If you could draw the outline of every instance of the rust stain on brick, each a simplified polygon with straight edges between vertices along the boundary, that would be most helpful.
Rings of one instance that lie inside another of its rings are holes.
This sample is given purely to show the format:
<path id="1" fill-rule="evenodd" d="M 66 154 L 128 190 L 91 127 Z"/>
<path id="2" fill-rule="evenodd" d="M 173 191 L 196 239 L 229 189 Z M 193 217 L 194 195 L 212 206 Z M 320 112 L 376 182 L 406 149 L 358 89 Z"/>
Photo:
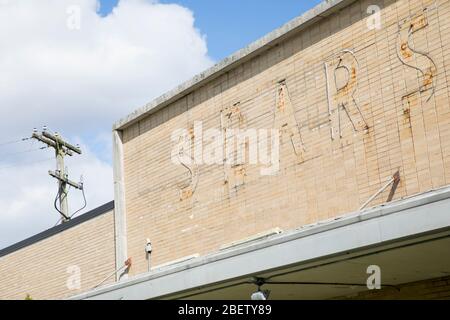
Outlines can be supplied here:
<path id="1" fill-rule="evenodd" d="M 348 82 L 342 87 L 337 90 L 337 99 L 344 97 L 348 97 L 352 95 L 357 82 L 356 68 L 352 67 L 350 71 Z"/>
<path id="2" fill-rule="evenodd" d="M 411 111 L 409 107 L 403 110 L 403 114 L 404 124 L 411 124 Z"/>
<path id="3" fill-rule="evenodd" d="M 245 178 L 247 174 L 245 167 L 242 165 L 232 165 L 230 169 L 230 175 L 227 176 L 223 182 L 224 187 L 225 186 L 229 186 L 230 190 L 232 188 L 237 189 L 241 186 L 245 184 Z"/>
<path id="4" fill-rule="evenodd" d="M 434 74 L 434 73 L 431 67 L 425 72 L 423 82 L 423 87 L 425 87 L 425 88 L 433 84 Z"/>
<path id="5" fill-rule="evenodd" d="M 241 167 L 240 167 L 236 169 L 235 172 L 237 177 L 242 177 L 246 176 L 246 172 L 245 168 Z"/>
<path id="6" fill-rule="evenodd" d="M 402 105 L 404 106 L 403 111 L 403 123 L 404 125 L 408 125 L 408 127 L 411 131 L 411 135 L 412 134 L 412 130 L 411 115 L 412 109 L 411 111 L 412 106 L 416 105 L 418 101 L 417 102 L 418 97 L 416 93 L 415 92 L 410 94 L 403 97 L 402 100 Z"/>
<path id="7" fill-rule="evenodd" d="M 231 107 L 228 107 L 222 110 L 221 112 L 225 117 L 228 123 L 226 127 L 230 126 L 234 118 L 238 119 L 239 125 L 240 125 L 244 124 L 245 120 L 240 107 L 240 102 L 236 103 Z"/>
<path id="8" fill-rule="evenodd" d="M 192 197 L 193 195 L 193 190 L 190 188 L 182 190 L 180 192 L 180 201 L 183 201 L 188 199 Z"/>
<path id="9" fill-rule="evenodd" d="M 421 14 L 413 18 L 412 19 L 410 25 L 412 32 L 415 32 L 421 29 L 426 27 L 428 25 L 428 21 L 426 16 L 423 14 Z"/>
<path id="10" fill-rule="evenodd" d="M 401 52 L 402 56 L 406 59 L 411 57 L 412 56 L 412 52 L 409 48 L 407 43 L 405 42 L 404 41 L 401 45 Z"/>
<path id="11" fill-rule="evenodd" d="M 408 108 L 403 110 L 403 114 L 405 117 L 406 118 L 410 118 L 410 116 L 411 110 Z"/>
<path id="12" fill-rule="evenodd" d="M 245 178 L 247 175 L 246 170 L 244 166 L 239 166 L 234 170 L 235 178 L 235 187 L 241 186 L 241 185 L 245 184 Z"/>
<path id="13" fill-rule="evenodd" d="M 190 138 L 193 139 L 195 138 L 194 130 L 194 126 L 193 125 L 189 127 L 188 133 Z"/>
<path id="14" fill-rule="evenodd" d="M 279 100 L 278 98 L 277 110 L 281 112 L 284 112 L 285 110 L 285 95 L 284 88 L 282 87 L 278 89 L 278 94 Z"/>

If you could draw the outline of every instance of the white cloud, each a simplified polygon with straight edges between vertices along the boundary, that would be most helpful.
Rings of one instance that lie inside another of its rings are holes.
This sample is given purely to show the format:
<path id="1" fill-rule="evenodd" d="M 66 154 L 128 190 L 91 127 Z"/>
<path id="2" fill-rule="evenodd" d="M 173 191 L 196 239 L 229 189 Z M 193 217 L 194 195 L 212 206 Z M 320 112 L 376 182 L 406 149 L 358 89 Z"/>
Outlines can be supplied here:
<path id="1" fill-rule="evenodd" d="M 195 27 L 192 12 L 180 6 L 160 4 L 155 1 L 137 0 L 121 0 L 112 13 L 106 17 L 100 17 L 96 12 L 99 4 L 94 0 L 0 0 L 0 106 L 1 110 L 0 125 L 6 135 L 0 138 L 0 142 L 29 135 L 33 127 L 47 125 L 54 130 L 60 131 L 70 140 L 84 144 L 84 155 L 75 157 L 69 163 L 71 176 L 75 181 L 81 173 L 85 176 L 90 209 L 112 199 L 111 165 L 103 160 L 111 158 L 104 154 L 110 152 L 109 137 L 113 122 L 211 65 L 211 61 L 207 54 L 206 40 Z M 55 183 L 47 174 L 47 170 L 54 168 L 54 161 L 6 169 L 2 168 L 53 156 L 51 151 L 40 151 L 7 158 L 1 157 L 6 152 L 23 150 L 26 144 L 17 144 L 7 148 L 0 147 L 0 248 L 49 227 L 58 217 L 53 208 Z M 78 21 L 74 15 L 80 11 L 80 28 L 70 28 Z M 69 200 L 75 204 L 82 201 L 75 196 Z"/>

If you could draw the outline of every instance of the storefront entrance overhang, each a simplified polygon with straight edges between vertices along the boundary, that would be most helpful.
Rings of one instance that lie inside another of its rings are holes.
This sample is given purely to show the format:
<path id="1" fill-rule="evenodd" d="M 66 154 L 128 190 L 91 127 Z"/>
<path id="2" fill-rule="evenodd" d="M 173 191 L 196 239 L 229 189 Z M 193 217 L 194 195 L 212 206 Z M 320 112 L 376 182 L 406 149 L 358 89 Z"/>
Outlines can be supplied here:
<path id="1" fill-rule="evenodd" d="M 76 296 L 74 299 L 234 299 L 249 299 L 256 286 L 248 282 L 254 277 L 263 278 L 278 282 L 296 282 L 365 283 L 368 276 L 367 267 L 371 265 L 379 265 L 382 275 L 382 283 L 394 285 L 450 275 L 450 188 L 444 188 L 392 203 L 280 234 L 230 248 L 220 252 L 181 263 L 164 267 L 134 278 Z M 268 285 L 273 299 L 325 299 L 352 294 L 368 290 L 362 286 L 318 285 Z"/>

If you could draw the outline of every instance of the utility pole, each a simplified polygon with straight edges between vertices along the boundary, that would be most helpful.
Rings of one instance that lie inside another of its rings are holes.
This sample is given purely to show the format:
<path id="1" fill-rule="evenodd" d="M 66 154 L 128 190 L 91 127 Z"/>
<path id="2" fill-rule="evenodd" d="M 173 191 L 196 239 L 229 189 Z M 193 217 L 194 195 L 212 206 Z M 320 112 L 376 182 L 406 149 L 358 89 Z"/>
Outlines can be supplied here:
<path id="1" fill-rule="evenodd" d="M 43 131 L 39 134 L 35 128 L 32 138 L 41 142 L 54 149 L 56 158 L 56 171 L 49 171 L 49 175 L 54 178 L 57 179 L 59 188 L 58 191 L 57 199 L 55 199 L 55 209 L 61 214 L 63 223 L 69 221 L 70 217 L 68 203 L 68 186 L 81 190 L 83 190 L 83 184 L 74 182 L 69 180 L 64 163 L 64 158 L 66 155 L 71 156 L 82 153 L 81 149 L 77 146 L 75 146 L 63 140 L 57 133 L 53 134 L 49 133 L 44 126 Z M 59 200 L 59 205 L 60 209 L 56 208 L 56 200 Z"/>

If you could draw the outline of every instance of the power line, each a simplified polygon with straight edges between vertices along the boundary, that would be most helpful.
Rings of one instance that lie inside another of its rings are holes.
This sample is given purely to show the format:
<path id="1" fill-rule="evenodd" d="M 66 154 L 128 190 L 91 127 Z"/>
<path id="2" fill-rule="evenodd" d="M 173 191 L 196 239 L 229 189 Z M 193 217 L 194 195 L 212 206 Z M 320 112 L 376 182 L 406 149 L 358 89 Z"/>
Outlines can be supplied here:
<path id="1" fill-rule="evenodd" d="M 76 215 L 87 207 L 87 199 L 86 199 L 84 187 L 81 189 L 84 201 L 84 205 L 79 209 L 72 214 L 69 218 L 69 219 L 73 219 Z M 57 208 L 57 205 L 58 193 L 54 204 L 56 210 L 62 215 L 61 211 Z M 62 221 L 63 217 L 60 217 L 56 223 L 53 227 L 55 227 Z M 70 187 L 69 190 L 70 192 Z"/>
<path id="2" fill-rule="evenodd" d="M 17 164 L 6 166 L 0 167 L 0 171 L 3 170 L 18 167 L 28 166 L 28 165 L 40 163 L 46 162 L 51 160 L 54 158 L 48 158 L 44 159 L 32 161 L 29 161 Z"/>
<path id="3" fill-rule="evenodd" d="M 10 145 L 15 144 L 26 141 L 32 139 L 30 138 L 23 138 L 21 139 L 15 140 L 3 142 L 0 143 L 0 147 L 6 146 Z"/>
<path id="4" fill-rule="evenodd" d="M 34 149 L 33 149 L 22 151 L 15 152 L 3 154 L 0 154 L 0 157 L 7 157 L 11 156 L 24 154 L 38 151 L 43 150 L 49 148 L 47 147 L 42 147 Z"/>
<path id="5" fill-rule="evenodd" d="M 76 216 L 76 215 L 87 207 L 87 202 L 86 198 L 85 191 L 84 187 L 81 189 L 84 201 L 84 205 L 79 209 L 73 213 L 70 217 L 70 219 L 71 219 Z"/>

